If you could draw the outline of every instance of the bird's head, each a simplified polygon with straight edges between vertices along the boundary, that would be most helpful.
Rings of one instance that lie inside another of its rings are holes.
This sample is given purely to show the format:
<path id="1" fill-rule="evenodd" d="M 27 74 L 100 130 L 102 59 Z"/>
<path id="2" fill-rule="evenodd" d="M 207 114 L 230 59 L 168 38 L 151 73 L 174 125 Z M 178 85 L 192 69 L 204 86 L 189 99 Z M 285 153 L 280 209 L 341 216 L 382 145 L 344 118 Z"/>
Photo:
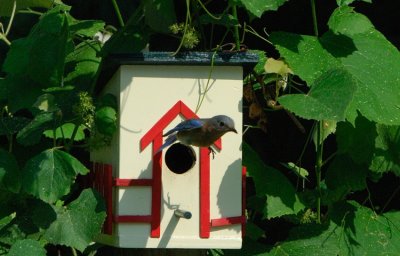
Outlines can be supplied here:
<path id="1" fill-rule="evenodd" d="M 236 131 L 233 119 L 225 115 L 217 115 L 212 118 L 214 125 L 216 129 L 217 130 L 224 133 L 231 131 L 235 133 L 237 133 L 237 131 Z"/>

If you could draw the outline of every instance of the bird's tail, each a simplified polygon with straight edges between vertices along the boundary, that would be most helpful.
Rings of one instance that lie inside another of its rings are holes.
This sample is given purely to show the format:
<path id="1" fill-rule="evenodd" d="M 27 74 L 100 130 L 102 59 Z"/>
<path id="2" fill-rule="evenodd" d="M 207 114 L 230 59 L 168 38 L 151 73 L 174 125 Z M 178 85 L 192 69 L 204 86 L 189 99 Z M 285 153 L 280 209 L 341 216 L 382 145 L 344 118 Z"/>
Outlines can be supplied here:
<path id="1" fill-rule="evenodd" d="M 172 134 L 168 136 L 164 143 L 154 154 L 155 155 L 161 151 L 165 148 L 169 146 L 174 143 L 177 139 L 176 134 Z"/>

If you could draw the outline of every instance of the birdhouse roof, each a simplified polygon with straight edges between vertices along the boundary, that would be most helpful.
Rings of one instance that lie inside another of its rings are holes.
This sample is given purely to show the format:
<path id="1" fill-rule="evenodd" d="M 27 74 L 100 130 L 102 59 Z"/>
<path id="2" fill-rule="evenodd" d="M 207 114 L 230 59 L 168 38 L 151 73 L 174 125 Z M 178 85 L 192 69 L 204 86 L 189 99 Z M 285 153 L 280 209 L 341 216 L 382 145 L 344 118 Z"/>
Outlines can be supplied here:
<path id="1" fill-rule="evenodd" d="M 243 66 L 245 73 L 250 70 L 258 63 L 259 57 L 257 54 L 249 52 L 180 52 L 175 55 L 170 52 L 147 52 L 141 53 L 125 53 L 111 54 L 104 60 L 103 69 L 100 75 L 96 89 L 97 93 L 101 90 L 118 68 L 119 66 L 124 65 L 182 65 L 189 66 L 187 65 L 200 66 L 209 66 L 213 65 L 218 66 Z"/>

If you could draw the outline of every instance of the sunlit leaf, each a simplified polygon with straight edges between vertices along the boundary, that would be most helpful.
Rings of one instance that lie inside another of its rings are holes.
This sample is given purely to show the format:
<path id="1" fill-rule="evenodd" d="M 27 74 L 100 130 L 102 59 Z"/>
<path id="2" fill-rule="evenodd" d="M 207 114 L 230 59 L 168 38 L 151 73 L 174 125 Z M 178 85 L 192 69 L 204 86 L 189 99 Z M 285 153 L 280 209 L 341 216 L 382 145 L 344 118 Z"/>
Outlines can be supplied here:
<path id="1" fill-rule="evenodd" d="M 57 149 L 50 149 L 43 152 L 29 160 L 24 168 L 22 178 L 23 189 L 28 193 L 33 195 L 46 202 L 52 203 L 59 199 L 70 191 L 70 188 L 75 179 L 76 175 L 88 173 L 88 169 L 84 166 L 73 156 Z"/>
<path id="2" fill-rule="evenodd" d="M 87 189 L 82 191 L 78 198 L 65 207 L 54 207 L 57 217 L 55 221 L 51 224 L 44 234 L 44 238 L 51 243 L 73 247 L 83 252 L 90 242 L 94 240 L 95 236 L 99 234 L 106 215 L 104 202 L 98 193 L 91 189 Z"/>
<path id="3" fill-rule="evenodd" d="M 280 104 L 290 111 L 301 117 L 306 119 L 323 120 L 335 120 L 337 121 L 344 120 L 347 108 L 352 99 L 357 87 L 357 83 L 347 71 L 343 69 L 333 69 L 320 76 L 311 87 L 310 91 L 306 94 L 292 94 L 281 96 L 278 100 Z"/>
<path id="4" fill-rule="evenodd" d="M 266 0 L 262 1 L 256 0 L 239 0 L 242 4 L 250 13 L 259 18 L 260 18 L 262 14 L 266 11 L 275 11 L 281 6 L 288 0 Z"/>
<path id="5" fill-rule="evenodd" d="M 23 240 L 19 240 L 14 244 L 11 246 L 10 250 L 7 255 L 8 256 L 23 256 L 21 255 L 28 256 L 46 256 L 46 251 L 41 244 L 41 243 L 35 240 L 29 239 L 25 239 Z"/>

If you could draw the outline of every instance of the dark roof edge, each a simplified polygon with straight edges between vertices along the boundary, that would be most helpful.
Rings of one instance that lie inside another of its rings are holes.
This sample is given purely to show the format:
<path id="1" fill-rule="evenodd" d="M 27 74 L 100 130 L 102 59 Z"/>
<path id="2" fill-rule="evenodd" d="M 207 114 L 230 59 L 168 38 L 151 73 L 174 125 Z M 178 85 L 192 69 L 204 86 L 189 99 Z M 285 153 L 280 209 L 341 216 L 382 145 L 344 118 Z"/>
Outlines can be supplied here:
<path id="1" fill-rule="evenodd" d="M 171 52 L 143 52 L 145 53 L 113 54 L 108 56 L 108 59 L 115 64 L 124 65 L 211 65 L 211 64 L 219 66 L 254 66 L 258 63 L 259 57 L 257 54 L 249 52 L 180 52 L 175 55 Z"/>

